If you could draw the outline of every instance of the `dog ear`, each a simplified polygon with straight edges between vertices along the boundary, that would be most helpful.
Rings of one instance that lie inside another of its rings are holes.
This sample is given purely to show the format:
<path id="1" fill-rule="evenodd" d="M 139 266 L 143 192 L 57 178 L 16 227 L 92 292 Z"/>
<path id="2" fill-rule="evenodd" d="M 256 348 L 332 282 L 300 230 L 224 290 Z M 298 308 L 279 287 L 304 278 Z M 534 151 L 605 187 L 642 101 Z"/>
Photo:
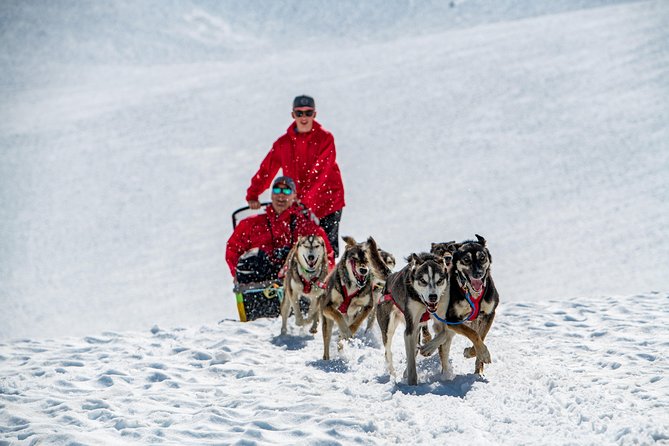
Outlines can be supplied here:
<path id="1" fill-rule="evenodd" d="M 342 236 L 342 238 L 346 244 L 346 245 L 353 246 L 357 244 L 354 238 L 353 238 L 349 236 Z"/>
<path id="2" fill-rule="evenodd" d="M 477 234 L 475 234 L 476 237 L 478 241 L 481 245 L 485 247 L 486 246 L 486 242 L 485 238 Z"/>

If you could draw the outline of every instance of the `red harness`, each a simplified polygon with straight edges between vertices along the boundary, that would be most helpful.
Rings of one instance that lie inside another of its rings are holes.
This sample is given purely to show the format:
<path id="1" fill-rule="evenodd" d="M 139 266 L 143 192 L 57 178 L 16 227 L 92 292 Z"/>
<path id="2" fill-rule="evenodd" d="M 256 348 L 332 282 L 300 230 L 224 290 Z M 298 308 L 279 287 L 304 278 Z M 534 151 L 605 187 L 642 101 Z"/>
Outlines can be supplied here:
<path id="1" fill-rule="evenodd" d="M 380 300 L 379 298 L 379 303 L 387 301 L 392 301 L 395 306 L 399 309 L 402 314 L 404 314 L 404 313 L 392 296 L 389 292 L 388 294 L 384 294 Z M 426 310 L 422 316 L 421 317 L 420 322 L 426 322 L 430 319 L 430 315 L 429 311 Z"/>
<path id="2" fill-rule="evenodd" d="M 342 314 L 346 314 L 351 302 L 353 298 L 360 294 L 362 288 L 360 288 L 354 293 L 349 295 L 345 286 L 342 285 L 342 289 L 344 296 L 344 300 L 340 306 L 339 305 L 338 309 Z"/>
<path id="3" fill-rule="evenodd" d="M 324 282 L 318 281 L 318 276 L 316 276 L 310 280 L 308 281 L 303 277 L 300 274 L 300 278 L 303 286 L 303 290 L 305 294 L 309 294 L 311 292 L 312 286 L 313 285 L 321 289 L 325 289 L 326 288 L 326 284 Z"/>
<path id="4" fill-rule="evenodd" d="M 480 305 L 482 298 L 485 294 L 485 286 L 482 286 L 481 291 L 477 298 L 474 298 L 469 291 L 461 287 L 460 288 L 465 294 L 465 296 L 469 302 L 471 307 L 472 307 L 472 311 L 467 319 L 469 321 L 475 320 L 480 312 Z"/>

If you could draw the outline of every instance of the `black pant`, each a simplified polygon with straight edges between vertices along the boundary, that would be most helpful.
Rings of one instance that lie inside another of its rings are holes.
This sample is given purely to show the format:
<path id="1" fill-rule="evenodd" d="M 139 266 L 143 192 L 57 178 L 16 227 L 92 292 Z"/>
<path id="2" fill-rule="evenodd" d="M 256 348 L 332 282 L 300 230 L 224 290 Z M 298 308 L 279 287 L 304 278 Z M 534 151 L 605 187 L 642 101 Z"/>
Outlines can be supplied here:
<path id="1" fill-rule="evenodd" d="M 339 254 L 339 227 L 341 218 L 342 210 L 337 211 L 324 217 L 319 220 L 319 225 L 323 228 L 327 235 L 329 241 L 334 251 L 335 258 L 337 258 Z"/>

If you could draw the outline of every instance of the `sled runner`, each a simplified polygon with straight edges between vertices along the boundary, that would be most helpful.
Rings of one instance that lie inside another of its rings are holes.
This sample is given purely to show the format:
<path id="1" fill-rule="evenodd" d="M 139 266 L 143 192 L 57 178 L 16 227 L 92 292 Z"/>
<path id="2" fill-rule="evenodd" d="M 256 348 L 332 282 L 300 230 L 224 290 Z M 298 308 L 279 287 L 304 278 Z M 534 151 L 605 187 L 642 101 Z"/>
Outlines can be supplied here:
<path id="1" fill-rule="evenodd" d="M 283 285 L 281 279 L 275 278 L 267 281 L 236 284 L 233 290 L 236 300 L 240 321 L 245 322 L 264 317 L 278 317 L 280 313 L 280 305 L 283 298 Z M 248 206 L 240 208 L 233 212 L 232 217 L 233 230 L 241 220 L 250 216 L 259 214 L 269 202 L 262 202 L 261 209 L 253 210 Z"/>

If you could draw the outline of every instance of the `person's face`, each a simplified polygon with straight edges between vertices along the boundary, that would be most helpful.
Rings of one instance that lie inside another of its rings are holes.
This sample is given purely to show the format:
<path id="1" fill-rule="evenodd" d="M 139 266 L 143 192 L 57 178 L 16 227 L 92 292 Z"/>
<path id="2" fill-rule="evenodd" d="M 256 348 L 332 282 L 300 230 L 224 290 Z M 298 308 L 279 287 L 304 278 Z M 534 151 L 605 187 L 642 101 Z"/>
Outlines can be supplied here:
<path id="1" fill-rule="evenodd" d="M 298 107 L 293 110 L 291 115 L 295 120 L 297 127 L 299 133 L 305 133 L 311 131 L 313 125 L 313 121 L 316 116 L 316 110 L 310 107 Z"/>
<path id="2" fill-rule="evenodd" d="M 272 188 L 271 199 L 274 210 L 279 214 L 280 214 L 287 209 L 294 203 L 296 196 L 295 192 L 287 185 L 283 183 L 279 183 Z"/>

